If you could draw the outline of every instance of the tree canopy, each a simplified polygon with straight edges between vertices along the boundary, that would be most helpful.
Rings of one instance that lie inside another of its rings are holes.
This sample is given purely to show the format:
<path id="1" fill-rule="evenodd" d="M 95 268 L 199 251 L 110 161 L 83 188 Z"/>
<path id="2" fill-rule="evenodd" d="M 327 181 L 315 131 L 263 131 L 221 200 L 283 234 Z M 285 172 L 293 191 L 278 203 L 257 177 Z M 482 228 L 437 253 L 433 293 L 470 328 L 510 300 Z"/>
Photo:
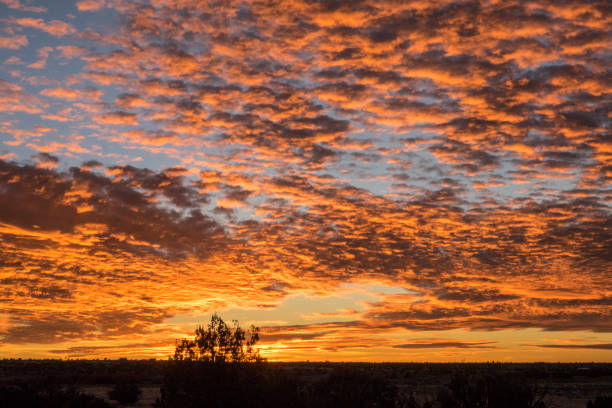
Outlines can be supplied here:
<path id="1" fill-rule="evenodd" d="M 177 343 L 173 359 L 177 361 L 195 361 L 217 363 L 223 363 L 260 362 L 264 360 L 254 346 L 259 340 L 259 328 L 252 325 L 248 332 L 241 328 L 235 319 L 231 328 L 219 315 L 214 313 L 207 327 L 197 326 L 194 340 L 184 339 Z"/>

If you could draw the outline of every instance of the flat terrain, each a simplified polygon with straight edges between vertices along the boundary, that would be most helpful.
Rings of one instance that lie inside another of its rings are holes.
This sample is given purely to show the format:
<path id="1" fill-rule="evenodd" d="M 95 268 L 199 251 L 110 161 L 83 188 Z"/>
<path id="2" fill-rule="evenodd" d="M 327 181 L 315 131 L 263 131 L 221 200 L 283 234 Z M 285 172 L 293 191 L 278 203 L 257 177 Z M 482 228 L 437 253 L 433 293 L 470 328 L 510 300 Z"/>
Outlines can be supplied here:
<path id="1" fill-rule="evenodd" d="M 569 364 L 527 363 L 510 364 L 494 363 L 481 364 L 463 363 L 459 364 L 405 363 L 268 363 L 265 369 L 280 373 L 282 377 L 295 379 L 299 384 L 313 384 L 340 369 L 347 371 L 369 373 L 393 385 L 401 395 L 413 397 L 419 407 L 428 401 L 434 401 L 443 388 L 452 388 L 457 379 L 466 378 L 484 373 L 503 379 L 519 379 L 533 386 L 549 407 L 586 408 L 588 401 L 600 396 L 612 395 L 612 363 L 573 363 Z M 165 374 L 170 364 L 166 361 L 146 360 L 0 360 L 0 388 L 7 389 L 23 386 L 34 390 L 38 387 L 52 387 L 56 389 L 69 389 L 101 398 L 114 407 L 118 404 L 109 398 L 109 392 L 117 384 L 135 384 L 142 392 L 138 402 L 127 406 L 151 407 L 160 396 L 160 388 L 164 383 Z"/>

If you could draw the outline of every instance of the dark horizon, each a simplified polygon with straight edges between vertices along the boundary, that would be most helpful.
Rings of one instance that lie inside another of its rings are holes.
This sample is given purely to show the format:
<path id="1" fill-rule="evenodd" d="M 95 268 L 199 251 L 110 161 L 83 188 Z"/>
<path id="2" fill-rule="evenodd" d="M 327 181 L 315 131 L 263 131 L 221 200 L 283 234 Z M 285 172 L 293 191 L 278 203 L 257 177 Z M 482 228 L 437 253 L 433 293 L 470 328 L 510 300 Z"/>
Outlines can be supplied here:
<path id="1" fill-rule="evenodd" d="M 289 362 L 222 364 L 187 361 L 115 360 L 0 360 L 0 399 L 9 406 L 53 408 L 62 401 L 70 401 L 71 407 L 104 408 L 127 405 L 137 407 L 174 407 L 225 406 L 278 407 L 282 406 L 307 407 L 360 406 L 367 407 L 458 408 L 483 403 L 492 408 L 554 408 L 606 408 L 611 401 L 612 363 L 385 363 Z"/>

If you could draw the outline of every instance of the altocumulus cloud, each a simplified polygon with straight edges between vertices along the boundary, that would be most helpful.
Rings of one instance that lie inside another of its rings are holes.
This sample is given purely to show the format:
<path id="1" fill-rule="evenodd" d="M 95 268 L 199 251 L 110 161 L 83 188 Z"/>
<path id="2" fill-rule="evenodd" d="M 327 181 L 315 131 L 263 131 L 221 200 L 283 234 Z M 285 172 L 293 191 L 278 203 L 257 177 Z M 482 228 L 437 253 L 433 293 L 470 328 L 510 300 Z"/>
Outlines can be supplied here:
<path id="1" fill-rule="evenodd" d="M 18 57 L 34 34 L 63 44 L 43 52 L 47 69 L 3 64 L 0 99 L 5 115 L 0 125 L 5 147 L 16 161 L 0 161 L 0 225 L 3 313 L 9 316 L 2 342 L 26 343 L 46 332 L 49 343 L 79 338 L 117 340 L 136 335 L 149 345 L 181 331 L 166 320 L 173 315 L 233 307 L 272 308 L 292 294 L 309 292 L 332 297 L 344 283 L 376 282 L 408 289 L 402 294 L 383 294 L 340 322 L 266 328 L 269 342 L 290 341 L 327 350 L 380 345 L 398 350 L 429 348 L 477 349 L 497 347 L 495 342 L 438 340 L 427 343 L 389 340 L 387 332 L 459 329 L 482 330 L 533 328 L 611 332 L 611 237 L 609 43 L 612 10 L 608 2 L 432 1 L 180 1 L 80 1 L 70 13 L 83 12 L 83 23 L 49 20 L 42 13 L 32 17 L 6 17 L 1 46 Z M 110 12 L 115 16 L 113 32 L 102 31 L 85 17 Z M 65 80 L 59 82 L 46 71 L 70 63 Z M 34 6 L 4 1 L 11 10 L 45 11 Z M 369 341 L 358 334 L 373 333 Z"/>

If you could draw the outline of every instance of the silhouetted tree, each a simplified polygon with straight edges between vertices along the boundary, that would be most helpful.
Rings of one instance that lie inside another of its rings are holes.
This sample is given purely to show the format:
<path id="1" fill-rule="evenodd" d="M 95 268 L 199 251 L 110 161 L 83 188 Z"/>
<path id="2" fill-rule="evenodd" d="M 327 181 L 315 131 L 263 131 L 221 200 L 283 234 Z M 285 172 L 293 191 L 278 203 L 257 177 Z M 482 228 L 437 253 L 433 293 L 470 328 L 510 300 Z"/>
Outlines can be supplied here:
<path id="1" fill-rule="evenodd" d="M 179 342 L 176 347 L 173 359 L 177 361 L 193 361 L 217 363 L 222 363 L 229 362 L 233 363 L 250 362 L 260 362 L 264 360 L 260 355 L 258 350 L 253 347 L 259 340 L 259 328 L 252 325 L 248 332 L 241 328 L 234 319 L 234 328 L 229 327 L 220 316 L 214 313 L 207 328 L 200 326 L 195 330 L 195 339 L 191 340 L 185 339 Z"/>

